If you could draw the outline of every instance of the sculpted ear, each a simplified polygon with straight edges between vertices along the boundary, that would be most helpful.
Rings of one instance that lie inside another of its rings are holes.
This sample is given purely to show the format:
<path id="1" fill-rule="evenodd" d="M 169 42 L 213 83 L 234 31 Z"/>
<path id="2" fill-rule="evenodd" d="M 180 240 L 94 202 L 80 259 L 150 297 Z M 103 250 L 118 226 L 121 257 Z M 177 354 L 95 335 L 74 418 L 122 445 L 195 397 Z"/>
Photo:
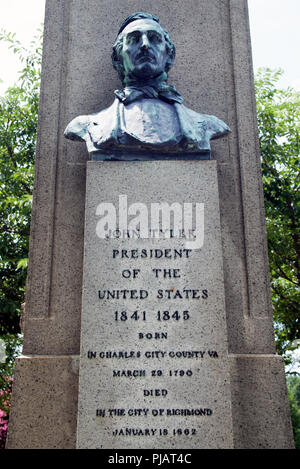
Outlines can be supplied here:
<path id="1" fill-rule="evenodd" d="M 113 48 L 113 51 L 111 56 L 114 69 L 115 68 L 118 72 L 118 70 L 120 66 L 120 60 L 118 56 L 117 52 L 115 48 Z"/>
<path id="2" fill-rule="evenodd" d="M 167 41 L 166 48 L 168 54 L 168 58 L 166 64 L 166 71 L 168 72 L 171 68 L 172 67 L 175 60 L 176 53 L 176 49 L 174 44 L 169 41 L 171 40 Z"/>
<path id="3" fill-rule="evenodd" d="M 122 47 L 122 40 L 119 36 L 116 42 L 113 47 L 112 55 L 111 55 L 113 67 L 118 73 L 121 80 L 122 82 L 124 78 L 124 71 L 122 59 L 120 54 Z"/>

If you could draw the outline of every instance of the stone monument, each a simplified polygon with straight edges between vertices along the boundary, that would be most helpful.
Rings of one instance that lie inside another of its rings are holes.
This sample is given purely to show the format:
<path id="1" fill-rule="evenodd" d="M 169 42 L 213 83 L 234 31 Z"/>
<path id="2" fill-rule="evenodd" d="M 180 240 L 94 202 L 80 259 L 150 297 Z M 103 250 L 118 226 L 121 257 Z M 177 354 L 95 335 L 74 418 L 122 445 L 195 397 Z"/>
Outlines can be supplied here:
<path id="1" fill-rule="evenodd" d="M 172 10 L 168 1 L 51 0 L 46 3 L 45 40 L 29 271 L 27 285 L 23 356 L 17 360 L 8 443 L 8 448 L 293 448 L 283 362 L 275 353 L 263 205 L 246 0 L 172 2 Z M 123 89 L 114 81 L 109 49 L 113 43 L 113 64 L 123 84 Z M 65 128 L 65 136 L 86 144 L 68 142 L 62 135 Z M 176 67 L 172 68 L 177 45 Z"/>
<path id="2" fill-rule="evenodd" d="M 219 138 L 230 131 L 229 127 L 218 118 L 197 113 L 182 105 L 183 99 L 174 86 L 167 85 L 168 73 L 175 59 L 175 46 L 171 40 L 168 32 L 162 28 L 157 17 L 147 13 L 139 12 L 129 16 L 123 21 L 114 45 L 112 57 L 114 67 L 118 72 L 124 86 L 123 90 L 116 90 L 114 102 L 109 108 L 89 116 L 78 116 L 68 126 L 65 132 L 66 137 L 72 140 L 86 141 L 88 150 L 94 159 L 141 159 L 144 152 L 144 159 L 152 160 L 158 157 L 172 159 L 180 154 L 181 159 L 202 158 L 198 153 L 210 155 L 210 139 Z"/>

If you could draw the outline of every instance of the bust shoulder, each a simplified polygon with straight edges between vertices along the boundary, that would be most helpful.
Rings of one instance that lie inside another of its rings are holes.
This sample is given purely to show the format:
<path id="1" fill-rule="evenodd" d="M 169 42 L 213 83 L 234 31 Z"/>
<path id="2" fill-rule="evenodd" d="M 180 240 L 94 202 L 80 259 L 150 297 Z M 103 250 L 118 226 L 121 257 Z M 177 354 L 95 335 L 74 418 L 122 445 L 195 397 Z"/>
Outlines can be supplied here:
<path id="1" fill-rule="evenodd" d="M 116 97 L 111 106 L 96 113 L 88 115 L 81 115 L 72 120 L 65 130 L 65 136 L 71 140 L 86 141 L 89 153 L 96 151 L 115 148 L 131 150 L 133 146 L 150 148 L 154 151 L 178 153 L 184 150 L 191 152 L 210 152 L 210 140 L 226 135 L 231 129 L 220 119 L 211 115 L 201 114 L 178 103 L 171 104 L 161 100 L 144 98 L 125 105 Z"/>
<path id="2" fill-rule="evenodd" d="M 116 103 L 116 99 L 113 104 L 107 108 L 104 109 L 99 112 L 88 115 L 82 115 L 78 116 L 71 121 L 66 128 L 64 132 L 64 136 L 69 139 L 73 140 L 82 141 L 87 141 L 89 132 L 94 126 L 99 126 L 104 125 L 109 122 L 115 119 Z"/>
<path id="3" fill-rule="evenodd" d="M 87 115 L 82 115 L 75 118 L 70 122 L 66 128 L 64 133 L 65 137 L 70 138 L 68 139 L 74 140 L 85 141 L 85 138 L 90 121 L 91 116 Z"/>
<path id="4" fill-rule="evenodd" d="M 181 107 L 183 108 L 185 112 L 194 123 L 197 127 L 202 127 L 208 135 L 210 139 L 214 139 L 227 134 L 231 131 L 230 127 L 223 121 L 217 117 L 212 115 L 204 114 L 199 113 L 182 105 Z"/>

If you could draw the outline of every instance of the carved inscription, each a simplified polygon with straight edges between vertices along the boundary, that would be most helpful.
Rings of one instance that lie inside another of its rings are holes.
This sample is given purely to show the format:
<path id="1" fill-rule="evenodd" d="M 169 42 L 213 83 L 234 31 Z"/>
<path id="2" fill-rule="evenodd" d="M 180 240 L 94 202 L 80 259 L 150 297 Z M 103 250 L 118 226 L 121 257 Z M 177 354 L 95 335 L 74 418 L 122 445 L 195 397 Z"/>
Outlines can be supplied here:
<path id="1" fill-rule="evenodd" d="M 187 239 L 182 231 L 180 236 L 163 239 L 136 237 L 113 238 L 109 237 L 100 239 L 95 228 L 98 222 L 96 207 L 101 199 L 99 183 L 97 179 L 93 182 L 97 195 L 88 206 L 86 235 L 87 243 L 85 255 L 85 279 L 83 295 L 83 310 L 80 383 L 82 391 L 80 400 L 78 425 L 79 447 L 108 448 L 167 448 L 176 445 L 183 448 L 212 447 L 222 445 L 231 415 L 230 407 L 222 403 L 223 396 L 230 397 L 228 373 L 224 292 L 223 287 L 221 244 L 218 222 L 214 221 L 207 207 L 207 234 L 200 250 L 187 248 Z M 205 209 L 206 205 L 199 194 L 197 202 Z M 83 428 L 88 422 L 89 439 Z M 212 200 L 210 205 L 215 206 L 216 201 Z"/>
<path id="2" fill-rule="evenodd" d="M 130 328 L 133 323 L 146 323 L 157 329 L 166 323 L 170 323 L 179 325 L 188 322 L 194 314 L 201 314 L 200 310 L 167 308 L 168 300 L 205 302 L 209 297 L 209 292 L 204 283 L 202 288 L 194 288 L 187 285 L 183 288 L 176 288 L 175 282 L 172 288 L 151 289 L 149 284 L 147 289 L 134 289 L 115 288 L 115 284 L 109 288 L 97 291 L 98 300 L 114 301 L 120 303 L 120 307 L 112 313 L 111 322 L 126 324 Z M 182 359 L 196 361 L 206 359 L 218 359 L 219 355 L 216 350 L 176 350 L 168 349 L 168 342 L 165 350 L 148 350 L 143 348 L 133 351 L 125 350 L 87 351 L 88 360 L 100 358 L 126 360 L 126 367 L 111 368 L 112 378 L 121 380 L 126 379 L 136 380 L 138 384 L 138 391 L 143 398 L 158 398 L 161 403 L 169 394 L 169 388 L 144 388 L 142 381 L 145 377 L 150 377 L 154 384 L 157 379 L 167 381 L 171 378 L 178 378 L 188 382 L 197 371 L 187 368 L 181 368 L 177 366 L 177 361 Z M 129 261 L 128 265 L 122 267 L 119 282 L 123 279 L 131 279 L 133 284 L 141 277 L 144 270 L 148 270 L 153 278 L 163 280 L 182 279 L 181 268 L 173 268 L 166 265 L 169 260 L 176 259 L 188 259 L 192 261 L 192 249 L 140 249 L 112 249 L 111 256 L 113 269 L 115 260 Z M 163 417 L 210 417 L 213 413 L 212 408 L 95 408 L 95 415 L 100 418 L 109 417 L 120 419 L 120 425 L 123 417 L 127 420 L 136 417 L 143 417 L 146 423 L 148 416 L 155 417 L 155 421 Z M 165 428 L 138 428 L 125 426 L 111 429 L 112 435 L 121 437 L 132 436 L 136 437 L 158 435 L 162 437 L 169 435 L 174 435 L 190 436 L 197 435 L 197 430 L 191 427 Z M 167 341 L 168 331 L 156 330 L 141 332 L 133 328 L 139 340 L 145 342 L 146 346 L 153 341 Z M 135 309 L 135 305 L 122 310 L 123 300 L 128 300 L 131 304 L 134 300 L 147 301 L 153 299 L 162 300 L 164 308 L 160 309 Z M 161 367 L 157 369 L 139 369 L 129 368 L 130 359 L 139 359 L 143 364 L 143 359 L 160 360 Z M 162 259 L 166 262 L 164 268 L 152 268 L 147 266 L 147 261 L 151 259 Z M 129 262 L 133 259 L 143 260 L 143 268 L 131 268 Z M 163 363 L 164 358 L 174 362 L 174 367 L 170 368 Z"/>

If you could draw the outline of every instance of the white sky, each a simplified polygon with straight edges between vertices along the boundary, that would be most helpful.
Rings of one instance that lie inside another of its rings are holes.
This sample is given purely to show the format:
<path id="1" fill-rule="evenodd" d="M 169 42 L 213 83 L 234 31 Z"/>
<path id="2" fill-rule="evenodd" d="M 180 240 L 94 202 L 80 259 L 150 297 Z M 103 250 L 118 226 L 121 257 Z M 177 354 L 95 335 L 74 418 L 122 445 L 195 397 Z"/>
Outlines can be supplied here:
<path id="1" fill-rule="evenodd" d="M 282 68 L 285 73 L 285 77 L 280 84 L 285 87 L 290 86 L 300 91 L 300 0 L 248 0 L 250 20 L 250 24 L 254 70 L 259 67 Z"/>
<path id="2" fill-rule="evenodd" d="M 45 0 L 0 0 L 0 30 L 4 29 L 9 32 L 16 33 L 16 37 L 23 45 L 28 46 L 35 35 L 37 30 L 44 21 Z M 17 59 L 12 50 L 9 50 L 5 42 L 0 40 L 0 79 L 4 82 L 0 84 L 0 95 L 3 95 L 8 86 L 12 86 L 18 77 L 17 73 L 20 69 L 20 63 Z"/>
<path id="3" fill-rule="evenodd" d="M 280 82 L 282 86 L 291 86 L 300 91 L 300 0 L 248 0 L 250 16 L 253 58 L 255 71 L 258 67 L 283 68 L 286 77 Z M 37 29 L 44 20 L 44 14 L 45 0 L 0 0 L 0 29 L 4 28 L 8 31 L 17 33 L 17 37 L 23 44 L 29 44 Z M 4 93 L 5 89 L 16 81 L 18 71 L 20 67 L 13 53 L 0 40 L 0 79 L 4 81 L 0 85 L 0 96 Z"/>

